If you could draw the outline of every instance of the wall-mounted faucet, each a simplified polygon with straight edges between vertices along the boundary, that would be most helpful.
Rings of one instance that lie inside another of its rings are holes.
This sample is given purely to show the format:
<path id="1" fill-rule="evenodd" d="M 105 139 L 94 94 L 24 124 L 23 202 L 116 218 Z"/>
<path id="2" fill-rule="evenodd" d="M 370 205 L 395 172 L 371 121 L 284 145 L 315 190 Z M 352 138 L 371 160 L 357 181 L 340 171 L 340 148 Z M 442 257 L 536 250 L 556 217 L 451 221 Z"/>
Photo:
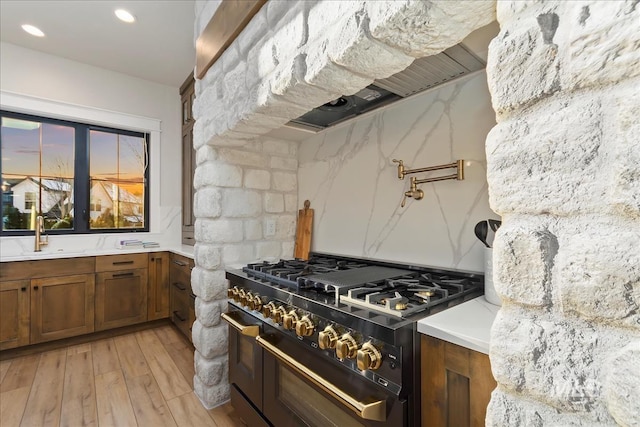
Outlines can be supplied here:
<path id="1" fill-rule="evenodd" d="M 417 186 L 417 178 L 415 177 L 411 177 L 411 181 L 410 190 L 405 192 L 404 195 L 401 205 L 401 207 L 404 207 L 406 202 L 407 197 L 413 198 L 416 200 L 421 200 L 424 196 L 424 192 L 422 189 L 418 189 Z"/>
<path id="2" fill-rule="evenodd" d="M 393 159 L 393 162 L 398 164 L 397 168 L 399 180 L 403 180 L 405 176 L 409 174 L 429 172 L 444 169 L 455 168 L 456 172 L 449 175 L 426 178 L 418 180 L 416 177 L 411 177 L 410 184 L 410 190 L 406 191 L 402 200 L 401 207 L 404 207 L 408 196 L 417 200 L 421 200 L 424 196 L 424 191 L 416 187 L 421 184 L 453 179 L 456 180 L 464 180 L 464 160 L 460 160 L 447 164 L 414 169 L 406 169 L 402 160 Z"/>
<path id="3" fill-rule="evenodd" d="M 35 236 L 35 246 L 34 251 L 37 252 L 41 251 L 41 247 L 48 245 L 48 236 L 42 234 L 45 232 L 43 216 L 39 215 L 36 219 Z"/>

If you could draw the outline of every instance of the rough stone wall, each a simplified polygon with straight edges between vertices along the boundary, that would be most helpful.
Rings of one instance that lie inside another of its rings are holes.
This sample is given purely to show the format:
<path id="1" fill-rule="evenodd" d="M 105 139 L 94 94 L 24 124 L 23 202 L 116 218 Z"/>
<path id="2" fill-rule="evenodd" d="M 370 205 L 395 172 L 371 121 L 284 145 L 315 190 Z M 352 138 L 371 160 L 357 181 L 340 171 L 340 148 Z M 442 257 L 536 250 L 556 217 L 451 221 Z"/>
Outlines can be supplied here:
<path id="1" fill-rule="evenodd" d="M 504 220 L 494 243 L 494 281 L 504 303 L 492 330 L 490 357 L 498 388 L 494 391 L 487 415 L 487 426 L 573 426 L 640 425 L 640 4 L 636 1 L 498 1 L 497 14 L 502 32 L 491 42 L 487 72 L 498 123 L 486 140 L 490 205 Z"/>
<path id="2" fill-rule="evenodd" d="M 292 255 L 295 230 L 297 152 L 295 143 L 262 138 L 265 134 L 312 109 L 344 94 L 353 94 L 378 78 L 387 77 L 407 67 L 416 58 L 437 53 L 457 43 L 474 30 L 490 23 L 496 18 L 494 1 L 330 1 L 270 1 L 265 5 L 201 80 L 196 80 L 194 143 L 197 153 L 195 213 L 196 266 L 192 274 L 192 287 L 196 297 L 196 320 L 193 329 L 196 374 L 194 382 L 196 392 L 206 406 L 211 407 L 228 400 L 229 387 L 226 380 L 227 328 L 220 323 L 219 314 L 226 306 L 224 268 L 261 258 Z M 196 2 L 195 32 L 200 31 L 206 25 L 204 17 L 213 13 L 220 1 Z M 264 236 L 265 220 L 272 217 L 276 219 L 276 236 Z"/>

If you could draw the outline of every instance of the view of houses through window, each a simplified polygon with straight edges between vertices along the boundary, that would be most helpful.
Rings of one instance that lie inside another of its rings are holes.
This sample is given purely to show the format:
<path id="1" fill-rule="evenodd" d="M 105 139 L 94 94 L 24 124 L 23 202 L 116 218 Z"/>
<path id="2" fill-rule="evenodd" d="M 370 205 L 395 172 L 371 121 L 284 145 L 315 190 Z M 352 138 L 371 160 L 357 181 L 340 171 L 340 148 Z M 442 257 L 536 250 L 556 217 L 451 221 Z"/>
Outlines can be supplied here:
<path id="1" fill-rule="evenodd" d="M 147 170 L 147 135 L 137 132 L 131 132 L 6 112 L 2 112 L 2 124 L 0 133 L 2 189 L 2 232 L 16 232 L 34 230 L 37 216 L 43 215 L 46 230 L 66 230 L 71 233 L 84 233 L 93 230 L 146 230 Z"/>

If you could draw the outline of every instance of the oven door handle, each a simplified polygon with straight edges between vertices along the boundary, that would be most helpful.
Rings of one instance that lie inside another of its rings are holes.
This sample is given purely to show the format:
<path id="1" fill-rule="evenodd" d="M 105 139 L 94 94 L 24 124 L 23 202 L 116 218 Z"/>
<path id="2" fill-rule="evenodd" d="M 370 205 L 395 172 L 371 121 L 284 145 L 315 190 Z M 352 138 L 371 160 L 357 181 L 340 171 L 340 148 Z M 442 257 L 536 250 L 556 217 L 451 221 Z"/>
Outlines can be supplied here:
<path id="1" fill-rule="evenodd" d="M 360 401 L 347 393 L 315 372 L 306 367 L 271 343 L 262 336 L 258 336 L 256 340 L 258 344 L 268 351 L 279 360 L 295 370 L 299 374 L 335 398 L 348 408 L 357 414 L 360 418 L 369 420 L 382 421 L 386 421 L 386 400 L 373 400 L 365 402 Z"/>
<path id="2" fill-rule="evenodd" d="M 234 328 L 240 332 L 240 334 L 250 337 L 258 337 L 260 327 L 257 325 L 249 325 L 243 324 L 241 320 L 237 319 L 238 316 L 233 312 L 227 313 L 221 313 L 221 318 L 227 322 Z"/>

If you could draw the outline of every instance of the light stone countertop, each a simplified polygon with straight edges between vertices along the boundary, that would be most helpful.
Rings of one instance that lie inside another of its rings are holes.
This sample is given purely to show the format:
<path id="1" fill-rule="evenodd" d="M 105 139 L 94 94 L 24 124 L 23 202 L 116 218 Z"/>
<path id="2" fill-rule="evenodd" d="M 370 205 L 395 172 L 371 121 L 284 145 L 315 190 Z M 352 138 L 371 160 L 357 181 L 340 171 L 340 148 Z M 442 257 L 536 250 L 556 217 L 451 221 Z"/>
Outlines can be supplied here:
<path id="1" fill-rule="evenodd" d="M 0 262 L 7 262 L 33 260 L 73 258 L 95 256 L 112 255 L 132 253 L 171 252 L 193 259 L 194 257 L 194 247 L 186 245 L 168 245 L 154 248 L 145 248 L 139 247 L 128 249 L 120 249 L 116 248 L 104 249 L 89 249 L 82 251 L 72 250 L 68 251 L 60 250 L 52 251 L 32 252 L 15 255 L 4 256 L 0 253 Z"/>
<path id="2" fill-rule="evenodd" d="M 489 355 L 490 331 L 494 320 L 500 307 L 486 301 L 483 295 L 479 297 L 420 320 L 417 325 L 419 332 L 460 346 Z"/>

